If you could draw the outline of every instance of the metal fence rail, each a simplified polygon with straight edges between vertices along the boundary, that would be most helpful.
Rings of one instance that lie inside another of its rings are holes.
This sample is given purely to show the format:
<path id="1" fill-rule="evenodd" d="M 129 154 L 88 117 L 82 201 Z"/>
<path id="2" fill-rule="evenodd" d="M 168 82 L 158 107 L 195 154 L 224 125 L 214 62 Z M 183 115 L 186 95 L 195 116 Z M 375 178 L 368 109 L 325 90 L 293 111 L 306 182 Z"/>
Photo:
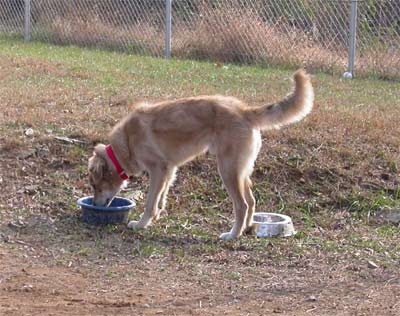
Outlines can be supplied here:
<path id="1" fill-rule="evenodd" d="M 375 75 L 386 78 L 400 78 L 400 0 L 288 0 L 284 1 L 262 0 L 47 0 L 0 0 L 0 34 L 24 34 L 25 39 L 40 40 L 58 44 L 70 44 L 120 50 L 147 55 L 186 58 L 207 59 L 222 62 L 256 63 L 266 65 L 302 66 L 334 73 L 350 72 L 357 75 Z"/>

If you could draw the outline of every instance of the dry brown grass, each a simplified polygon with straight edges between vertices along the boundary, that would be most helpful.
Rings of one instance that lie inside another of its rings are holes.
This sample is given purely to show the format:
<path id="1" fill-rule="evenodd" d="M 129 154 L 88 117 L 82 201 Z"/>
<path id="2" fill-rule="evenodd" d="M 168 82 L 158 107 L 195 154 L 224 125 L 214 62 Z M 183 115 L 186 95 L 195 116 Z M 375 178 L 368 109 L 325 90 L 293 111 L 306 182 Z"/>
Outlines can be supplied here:
<path id="1" fill-rule="evenodd" d="M 326 209 L 346 209 L 356 198 L 358 194 L 365 196 L 367 205 L 380 196 L 379 190 L 394 197 L 398 181 L 398 168 L 400 139 L 396 136 L 400 133 L 400 120 L 395 102 L 396 98 L 396 84 L 368 81 L 350 82 L 334 79 L 322 79 L 315 77 L 314 82 L 317 97 L 316 109 L 306 122 L 281 131 L 265 134 L 265 149 L 260 156 L 260 164 L 255 174 L 256 183 L 264 183 L 265 177 L 263 170 L 268 170 L 268 186 L 259 186 L 260 196 L 267 195 L 271 187 L 285 195 L 289 204 L 312 199 L 313 192 L 319 192 L 322 204 L 314 207 L 315 211 Z M 223 93 L 226 87 L 251 103 L 270 102 L 283 96 L 289 87 L 288 83 L 282 86 L 282 78 L 260 82 L 256 75 L 243 75 L 246 81 L 241 81 L 241 68 L 236 68 L 228 78 L 224 78 L 224 68 L 204 68 L 205 81 L 213 80 L 209 86 L 204 85 L 204 79 L 195 77 L 190 73 L 169 70 L 165 73 L 157 66 L 150 72 L 140 69 L 140 62 L 132 64 L 125 70 L 108 61 L 104 64 L 96 63 L 96 67 L 108 70 L 99 72 L 81 65 L 48 62 L 48 60 L 24 57 L 5 57 L 1 69 L 9 69 L 3 79 L 4 84 L 1 90 L 3 109 L 1 119 L 2 124 L 10 124 L 18 130 L 18 137 L 13 142 L 14 129 L 4 130 L 5 136 L 3 146 L 4 151 L 17 149 L 22 140 L 26 140 L 22 128 L 33 127 L 42 137 L 60 133 L 85 139 L 89 142 L 106 139 L 107 131 L 131 108 L 127 99 L 154 99 L 143 95 L 161 94 L 161 98 L 172 95 L 189 96 L 199 80 L 196 94 Z M 277 200 L 264 198 L 260 208 L 270 209 L 276 207 Z M 373 194 L 362 186 L 372 182 L 378 191 Z M 102 82 L 105 73 L 113 78 L 111 85 Z M 178 81 L 166 83 L 172 76 L 179 76 Z M 206 158 L 205 163 L 215 167 L 213 160 Z M 185 187 L 191 187 L 190 179 L 184 179 Z M 359 207 L 361 211 L 369 206 L 364 205 Z M 253 95 L 254 86 L 258 93 Z M 129 69 L 136 69 L 133 74 Z M 117 90 L 113 85 L 118 84 Z M 229 209 L 229 200 L 226 205 Z"/>
<path id="2" fill-rule="evenodd" d="M 233 9 L 211 9 L 206 7 L 197 22 L 188 30 L 184 24 L 176 23 L 177 35 L 174 39 L 174 55 L 189 58 L 211 59 L 222 62 L 239 62 L 258 63 L 272 65 L 283 65 L 291 67 L 299 67 L 303 66 L 313 69 L 318 69 L 330 71 L 343 69 L 345 61 L 340 52 L 324 48 L 322 45 L 311 39 L 309 35 L 298 29 L 293 28 L 289 31 L 284 31 L 280 24 L 272 25 L 267 23 L 258 15 L 251 11 L 239 12 Z"/>
<path id="3" fill-rule="evenodd" d="M 274 24 L 267 23 L 255 11 L 233 8 L 212 8 L 204 4 L 199 10 L 198 17 L 189 23 L 178 18 L 174 19 L 172 42 L 173 56 L 180 58 L 209 59 L 217 62 L 256 63 L 266 65 L 282 65 L 294 68 L 301 67 L 333 73 L 341 73 L 346 69 L 348 49 L 342 42 L 335 38 L 320 41 L 307 32 L 278 21 Z M 90 13 L 80 16 L 71 13 L 63 16 L 56 15 L 50 19 L 45 16 L 40 16 L 38 23 L 44 35 L 45 39 L 58 44 L 71 44 L 81 46 L 90 46 L 125 50 L 131 52 L 160 56 L 164 54 L 165 41 L 163 27 L 144 22 L 116 26 L 105 22 Z M 356 74 L 360 76 L 373 75 L 388 79 L 398 78 L 399 74 L 400 56 L 397 50 L 390 49 L 381 44 L 374 45 L 366 49 L 357 57 L 357 70 Z M 160 17 L 154 17 L 156 21 Z"/>
<path id="4" fill-rule="evenodd" d="M 362 76 L 371 75 L 371 74 L 382 79 L 397 80 L 399 77 L 400 60 L 400 56 L 399 49 L 395 48 L 389 49 L 381 45 L 377 45 L 368 48 L 359 53 L 357 59 L 357 74 Z"/>
<path id="5" fill-rule="evenodd" d="M 127 50 L 131 52 L 155 55 L 161 55 L 162 53 L 165 40 L 155 26 L 145 22 L 121 27 L 114 26 L 101 21 L 94 15 L 88 14 L 87 16 L 81 17 L 71 15 L 62 17 L 58 16 L 54 19 L 50 20 L 40 20 L 46 39 L 55 44 L 70 44 L 85 47 L 96 47 Z"/>

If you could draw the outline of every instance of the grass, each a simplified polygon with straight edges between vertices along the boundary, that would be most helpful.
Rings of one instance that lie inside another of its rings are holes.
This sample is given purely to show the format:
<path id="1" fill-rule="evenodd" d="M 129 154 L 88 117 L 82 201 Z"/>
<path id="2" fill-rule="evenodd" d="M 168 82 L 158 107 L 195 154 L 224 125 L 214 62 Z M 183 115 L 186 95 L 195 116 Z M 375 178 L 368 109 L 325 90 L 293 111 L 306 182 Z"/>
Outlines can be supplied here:
<path id="1" fill-rule="evenodd" d="M 125 256 L 152 258 L 174 258 L 183 264 L 195 260 L 219 260 L 240 252 L 252 253 L 252 262 L 257 265 L 269 261 L 280 262 L 292 257 L 312 256 L 322 250 L 326 256 L 349 255 L 356 249 L 371 249 L 378 255 L 387 250 L 394 252 L 390 258 L 398 258 L 399 227 L 382 222 L 377 215 L 385 208 L 395 210 L 400 208 L 398 167 L 400 139 L 396 136 L 400 133 L 399 97 L 400 83 L 365 78 L 350 81 L 318 72 L 312 73 L 316 95 L 315 110 L 305 121 L 282 130 L 264 133 L 263 144 L 253 176 L 259 211 L 279 210 L 292 216 L 299 233 L 295 238 L 266 240 L 249 237 L 226 243 L 217 240 L 218 234 L 230 228 L 232 218 L 231 203 L 218 176 L 213 157 L 206 155 L 181 168 L 175 187 L 171 190 L 169 202 L 170 216 L 162 219 L 148 230 L 135 234 L 118 225 L 92 229 L 79 222 L 76 198 L 90 192 L 85 179 L 87 159 L 96 141 L 107 142 L 107 131 L 132 108 L 131 101 L 156 100 L 203 94 L 230 94 L 256 105 L 277 100 L 289 92 L 291 69 L 265 68 L 184 60 L 166 60 L 91 49 L 30 43 L 3 37 L 0 41 L 0 94 L 1 98 L 0 131 L 1 159 L 9 166 L 1 170 L 0 176 L 8 185 L 2 195 L 0 220 L 4 223 L 20 217 L 29 221 L 38 216 L 45 218 L 27 237 L 42 240 L 47 247 L 54 247 L 44 235 L 49 234 L 61 245 L 65 235 L 72 237 L 62 258 L 78 256 L 88 260 L 105 256 L 103 250 Z M 132 190 L 146 191 L 148 179 L 144 176 L 135 180 L 123 195 L 130 196 Z M 83 145 L 64 144 L 53 138 L 62 135 L 83 140 Z M 37 185 L 38 189 L 29 195 L 18 193 L 18 188 L 29 184 Z M 30 138 L 23 133 L 30 126 L 36 133 Z M 240 274 L 231 273 L 226 278 L 236 281 L 240 280 Z M 145 201 L 138 199 L 138 211 L 131 216 L 137 217 Z M 50 219 L 57 219 L 57 230 L 53 232 Z M 116 239 L 122 244 L 117 250 L 110 247 Z M 33 155 L 24 159 L 13 159 L 31 151 Z M 73 240 L 81 240 L 78 247 L 73 246 Z M 265 249 L 274 249 L 266 255 Z M 365 241 L 363 235 L 373 241 Z"/>

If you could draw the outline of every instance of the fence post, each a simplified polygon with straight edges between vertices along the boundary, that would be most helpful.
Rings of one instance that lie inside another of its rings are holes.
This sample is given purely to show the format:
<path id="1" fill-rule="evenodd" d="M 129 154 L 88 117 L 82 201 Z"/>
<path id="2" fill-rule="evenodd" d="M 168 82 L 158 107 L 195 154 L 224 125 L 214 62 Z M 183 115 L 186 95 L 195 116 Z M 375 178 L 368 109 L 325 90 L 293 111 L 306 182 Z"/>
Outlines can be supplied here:
<path id="1" fill-rule="evenodd" d="M 165 58 L 168 59 L 170 58 L 171 54 L 171 20 L 172 22 L 171 13 L 171 4 L 172 0 L 166 0 L 166 14 L 165 19 L 166 17 L 165 34 Z"/>
<path id="2" fill-rule="evenodd" d="M 31 18 L 31 0 L 25 0 L 24 21 L 25 19 L 24 36 L 24 40 L 29 42 L 30 38 Z"/>
<path id="3" fill-rule="evenodd" d="M 348 66 L 348 70 L 349 76 L 350 78 L 354 77 L 355 60 L 356 50 L 356 40 L 357 18 L 357 1 L 359 0 L 352 0 L 351 3 L 350 25 L 349 51 Z"/>

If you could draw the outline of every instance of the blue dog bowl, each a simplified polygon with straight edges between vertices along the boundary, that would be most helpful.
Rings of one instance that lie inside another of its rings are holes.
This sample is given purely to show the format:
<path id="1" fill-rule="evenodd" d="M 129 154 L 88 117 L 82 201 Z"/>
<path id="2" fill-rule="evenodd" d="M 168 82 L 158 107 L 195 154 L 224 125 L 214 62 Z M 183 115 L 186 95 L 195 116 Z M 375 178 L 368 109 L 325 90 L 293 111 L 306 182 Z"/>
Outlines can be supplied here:
<path id="1" fill-rule="evenodd" d="M 127 223 L 130 210 L 136 206 L 135 202 L 129 199 L 120 197 L 115 197 L 111 203 L 108 207 L 98 206 L 93 205 L 93 197 L 91 196 L 81 198 L 77 202 L 80 207 L 81 205 L 82 214 L 82 218 L 84 222 L 91 224 L 104 225 L 108 224 L 112 224 Z"/>

